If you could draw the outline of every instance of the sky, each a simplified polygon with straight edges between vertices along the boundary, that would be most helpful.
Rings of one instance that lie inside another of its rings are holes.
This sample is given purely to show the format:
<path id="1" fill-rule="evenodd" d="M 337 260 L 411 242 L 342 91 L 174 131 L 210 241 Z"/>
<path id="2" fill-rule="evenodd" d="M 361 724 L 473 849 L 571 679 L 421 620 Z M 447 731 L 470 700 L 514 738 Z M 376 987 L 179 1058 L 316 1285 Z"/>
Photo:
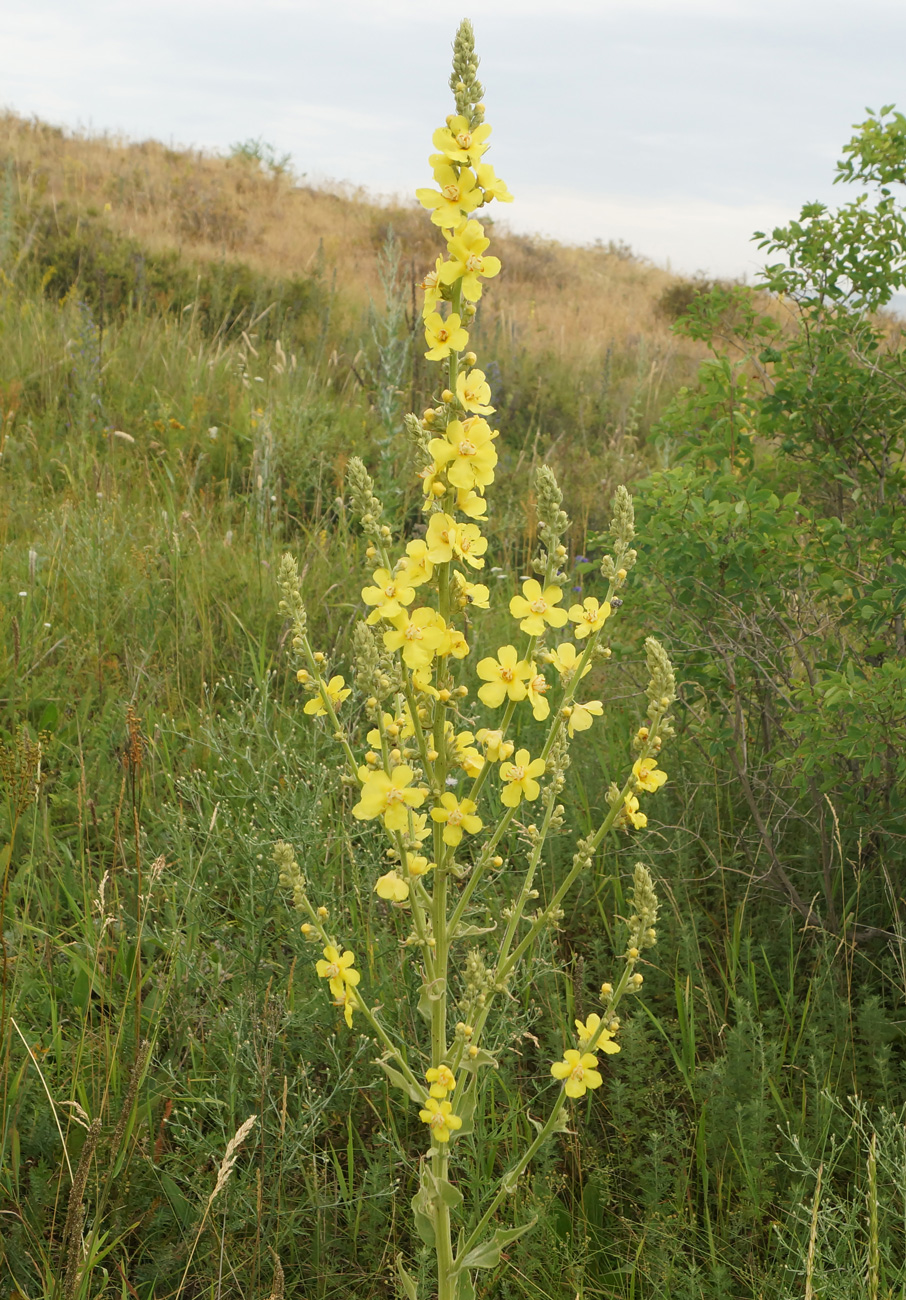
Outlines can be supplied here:
<path id="1" fill-rule="evenodd" d="M 906 105 L 906 0 L 623 0 L 487 0 L 464 11 L 422 0 L 2 0 L 0 10 L 0 106 L 61 125 L 225 152 L 235 142 L 259 137 L 292 157 L 294 169 L 309 182 L 344 181 L 378 195 L 403 196 L 430 182 L 430 136 L 453 107 L 448 85 L 450 43 L 461 15 L 473 20 L 493 147 L 488 157 L 517 198 L 504 212 L 510 228 L 579 243 L 623 241 L 635 252 L 681 273 L 753 277 L 762 259 L 750 234 L 787 222 L 805 201 L 843 202 L 848 191 L 832 184 L 835 160 L 868 106 Z"/>

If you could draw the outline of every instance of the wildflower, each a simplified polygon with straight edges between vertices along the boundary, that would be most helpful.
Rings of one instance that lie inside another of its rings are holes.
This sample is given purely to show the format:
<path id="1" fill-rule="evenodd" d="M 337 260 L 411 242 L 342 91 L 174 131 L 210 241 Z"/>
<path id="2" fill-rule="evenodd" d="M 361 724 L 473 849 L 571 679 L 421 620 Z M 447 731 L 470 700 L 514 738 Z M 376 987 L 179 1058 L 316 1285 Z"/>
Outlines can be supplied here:
<path id="1" fill-rule="evenodd" d="M 437 621 L 442 630 L 442 639 L 436 650 L 438 657 L 450 655 L 454 658 L 462 659 L 468 655 L 469 647 L 464 635 L 461 631 L 445 624 L 441 617 L 437 614 Z"/>
<path id="2" fill-rule="evenodd" d="M 440 805 L 431 809 L 431 818 L 439 824 L 444 824 L 443 837 L 444 843 L 454 847 L 462 841 L 463 831 L 474 835 L 482 828 L 483 822 L 475 813 L 477 805 L 467 797 L 459 801 L 452 792 L 447 791 L 440 796 Z"/>
<path id="3" fill-rule="evenodd" d="M 467 373 L 461 372 L 457 378 L 456 389 L 457 396 L 464 409 L 471 413 L 483 416 L 491 413 L 496 409 L 489 404 L 491 395 L 490 386 L 486 381 L 485 372 L 479 369 L 472 369 Z"/>
<path id="4" fill-rule="evenodd" d="M 462 1125 L 462 1119 L 452 1113 L 452 1104 L 446 1100 L 439 1101 L 430 1095 L 426 1100 L 424 1108 L 420 1109 L 419 1114 L 420 1119 L 429 1126 L 433 1140 L 440 1142 L 448 1142 L 452 1131 L 458 1130 Z"/>
<path id="5" fill-rule="evenodd" d="M 611 613 L 611 604 L 606 601 L 601 605 L 595 597 L 587 597 L 581 605 L 575 604 L 569 610 L 569 619 L 577 624 L 575 635 L 580 640 L 599 630 Z"/>
<path id="6" fill-rule="evenodd" d="M 426 537 L 428 558 L 434 563 L 442 563 L 450 561 L 454 555 L 474 567 L 479 568 L 484 566 L 484 560 L 479 558 L 487 548 L 487 540 L 482 535 L 476 524 L 458 525 L 450 515 L 438 512 L 431 516 Z"/>
<path id="7" fill-rule="evenodd" d="M 433 270 L 428 271 L 419 286 L 424 292 L 423 316 L 427 315 L 436 309 L 438 302 L 442 300 L 442 293 L 440 277 L 440 270 L 443 263 L 443 258 L 438 256 Z"/>
<path id="8" fill-rule="evenodd" d="M 587 1090 L 599 1087 L 603 1081 L 601 1074 L 593 1067 L 597 1066 L 597 1057 L 588 1053 L 582 1054 L 574 1049 L 569 1049 L 564 1052 L 563 1062 L 556 1062 L 551 1065 L 551 1073 L 554 1077 L 565 1081 L 565 1091 L 568 1097 L 577 1098 L 583 1096 Z"/>
<path id="9" fill-rule="evenodd" d="M 513 754 L 515 746 L 512 742 L 505 741 L 502 730 L 495 730 L 483 728 L 476 733 L 476 738 L 485 750 L 485 755 L 488 761 L 494 763 L 507 759 Z"/>
<path id="10" fill-rule="evenodd" d="M 620 1051 L 619 1045 L 611 1041 L 612 1035 L 607 1028 L 601 1028 L 601 1019 L 596 1013 L 592 1013 L 585 1024 L 579 1019 L 575 1021 L 580 1049 L 585 1049 L 596 1033 L 600 1030 L 598 1041 L 594 1050 L 600 1050 L 607 1054 L 614 1054 Z"/>
<path id="11" fill-rule="evenodd" d="M 475 167 L 488 147 L 487 141 L 492 129 L 489 124 L 483 123 L 471 131 L 467 118 L 460 116 L 454 116 L 449 119 L 446 127 L 435 131 L 432 138 L 433 145 L 451 162 Z"/>
<path id="12" fill-rule="evenodd" d="M 424 875 L 430 870 L 434 869 L 436 864 L 428 861 L 426 856 L 418 854 L 411 854 L 407 853 L 404 860 L 406 869 L 411 877 L 419 877 Z"/>
<path id="13" fill-rule="evenodd" d="M 384 644 L 389 651 L 401 650 L 404 663 L 411 669 L 428 668 L 443 638 L 443 629 L 437 625 L 437 612 L 429 607 L 419 607 L 411 615 L 405 611 L 393 621 L 394 626 L 383 634 Z"/>
<path id="14" fill-rule="evenodd" d="M 514 596 L 509 603 L 510 613 L 515 617 L 521 619 L 520 630 L 532 636 L 542 636 L 547 625 L 557 628 L 562 627 L 567 621 L 567 610 L 556 608 L 562 598 L 562 590 L 553 584 L 542 590 L 540 583 L 534 579 L 529 579 L 522 584 L 523 596 Z"/>
<path id="15" fill-rule="evenodd" d="M 453 167 L 442 159 L 434 168 L 434 177 L 440 187 L 438 191 L 425 188 L 416 189 L 416 196 L 423 207 L 431 211 L 431 222 L 445 230 L 452 230 L 460 225 L 463 217 L 480 205 L 482 201 L 481 190 L 477 188 L 476 175 L 467 168 L 462 168 L 458 176 Z"/>
<path id="16" fill-rule="evenodd" d="M 375 891 L 380 898 L 390 901 L 397 902 L 405 901 L 408 897 L 410 888 L 408 883 L 401 878 L 397 871 L 393 870 L 380 877 L 375 884 Z"/>
<path id="17" fill-rule="evenodd" d="M 427 792 L 423 787 L 410 788 L 415 773 L 407 765 L 399 764 L 389 775 L 382 771 L 366 771 L 359 800 L 352 810 L 353 816 L 360 820 L 368 820 L 383 817 L 385 827 L 392 831 L 403 831 L 408 823 L 408 808 L 417 808 L 424 802 Z"/>
<path id="18" fill-rule="evenodd" d="M 487 706 L 493 708 L 499 707 L 506 698 L 517 702 L 525 698 L 527 693 L 526 680 L 532 676 L 532 669 L 530 664 L 523 660 L 518 660 L 517 650 L 510 644 L 499 648 L 497 660 L 489 657 L 479 661 L 476 671 L 478 675 L 486 684 L 481 687 L 478 692 L 479 699 Z"/>
<path id="19" fill-rule="evenodd" d="M 448 1066 L 442 1065 L 436 1068 L 430 1068 L 426 1073 L 426 1079 L 430 1086 L 430 1096 L 442 1100 L 450 1092 L 454 1090 L 456 1083 L 455 1076 Z"/>
<path id="20" fill-rule="evenodd" d="M 415 597 L 415 588 L 407 583 L 405 571 L 394 576 L 386 568 L 377 568 L 372 575 L 375 586 L 362 588 L 362 598 L 365 603 L 376 607 L 368 616 L 366 623 L 375 624 L 382 618 L 391 620 L 399 616 L 403 611 L 403 607 L 411 604 Z"/>
<path id="21" fill-rule="evenodd" d="M 547 764 L 541 757 L 532 761 L 528 750 L 522 749 L 515 754 L 515 763 L 505 762 L 500 766 L 500 777 L 504 784 L 501 794 L 501 801 L 508 807 L 517 807 L 524 797 L 527 801 L 534 801 L 540 793 L 540 785 L 535 778 L 544 774 Z"/>
<path id="22" fill-rule="evenodd" d="M 504 181 L 496 176 L 493 166 L 486 164 L 481 164 L 476 168 L 478 183 L 484 192 L 485 202 L 495 198 L 502 202 L 513 202 L 513 197 Z"/>
<path id="23" fill-rule="evenodd" d="M 353 1026 L 353 1010 L 360 1006 L 356 993 L 353 989 L 347 986 L 337 998 L 334 1004 L 343 1009 L 346 1023 L 350 1030 Z"/>
<path id="24" fill-rule="evenodd" d="M 486 514 L 487 504 L 483 497 L 478 492 L 471 490 L 458 489 L 455 506 L 457 510 L 473 519 L 480 519 Z"/>
<path id="25" fill-rule="evenodd" d="M 454 599 L 461 609 L 470 606 L 481 609 L 489 609 L 489 589 L 483 584 L 472 584 L 461 572 L 455 571 L 453 575 Z"/>
<path id="26" fill-rule="evenodd" d="M 447 244 L 449 260 L 443 263 L 439 273 L 442 282 L 449 284 L 461 279 L 462 296 L 469 302 L 478 302 L 482 293 L 482 285 L 479 277 L 493 278 L 500 272 L 501 264 L 497 257 L 484 255 L 490 242 L 480 223 L 472 218 Z"/>
<path id="27" fill-rule="evenodd" d="M 667 782 L 667 774 L 662 770 L 658 769 L 656 758 L 650 757 L 643 759 L 638 759 L 633 765 L 632 770 L 637 782 L 637 788 L 649 792 L 655 792 Z"/>
<path id="28" fill-rule="evenodd" d="M 360 982 L 360 972 L 354 969 L 355 955 L 351 950 L 344 950 L 341 954 L 337 948 L 328 944 L 323 950 L 323 958 L 316 961 L 316 970 L 319 977 L 327 979 L 331 993 L 336 998 L 341 998 L 347 985 L 353 987 Z"/>
<path id="29" fill-rule="evenodd" d="M 421 538 L 408 542 L 406 549 L 406 558 L 401 566 L 397 575 L 397 579 L 411 586 L 416 587 L 430 580 L 433 574 L 433 564 L 427 556 L 427 543 Z"/>
<path id="30" fill-rule="evenodd" d="M 573 738 L 576 732 L 588 730 L 592 726 L 593 717 L 600 717 L 603 712 L 603 706 L 601 701 L 594 700 L 583 703 L 577 703 L 572 706 L 572 710 L 568 720 L 568 737 Z"/>
<path id="31" fill-rule="evenodd" d="M 451 313 L 445 320 L 437 311 L 427 314 L 424 319 L 425 337 L 429 350 L 424 354 L 428 360 L 442 360 L 449 356 L 452 351 L 458 352 L 464 349 L 468 342 L 468 333 L 461 325 L 461 319 L 458 313 Z"/>
<path id="32" fill-rule="evenodd" d="M 580 657 L 576 646 L 570 642 L 565 642 L 553 650 L 548 652 L 549 662 L 554 666 L 562 678 L 569 678 L 576 671 Z M 591 664 L 587 663 L 581 675 L 583 678 L 591 669 Z"/>
<path id="33" fill-rule="evenodd" d="M 534 672 L 536 667 L 532 664 L 532 670 L 535 675 L 530 678 L 527 683 L 527 697 L 531 704 L 534 718 L 539 721 L 544 721 L 550 714 L 550 704 L 545 697 L 550 686 L 543 674 Z"/>
<path id="34" fill-rule="evenodd" d="M 413 844 L 419 845 L 432 834 L 432 829 L 428 823 L 428 816 L 426 812 L 422 814 L 415 814 L 412 816 L 409 829 L 405 838 Z"/>
<path id="35" fill-rule="evenodd" d="M 498 456 L 492 442 L 490 428 L 483 419 L 475 418 L 464 422 L 454 420 L 447 426 L 444 437 L 430 440 L 428 449 L 437 467 L 446 470 L 448 479 L 453 486 L 467 491 L 478 486 L 484 487 L 493 482 Z"/>
<path id="36" fill-rule="evenodd" d="M 340 675 L 336 675 L 329 680 L 324 689 L 330 703 L 335 710 L 351 693 L 351 688 L 345 688 L 344 678 Z M 320 693 L 304 704 L 304 712 L 309 715 L 320 716 L 327 716 L 327 709 Z"/>
<path id="37" fill-rule="evenodd" d="M 639 811 L 639 800 L 635 795 L 629 794 L 624 797 L 624 808 L 622 812 L 622 817 L 624 824 L 628 823 L 638 830 L 647 826 L 647 815 Z"/>
<path id="38" fill-rule="evenodd" d="M 475 738 L 471 732 L 464 731 L 454 736 L 452 744 L 452 760 L 458 766 L 471 778 L 476 777 L 484 766 L 484 759 L 473 744 Z"/>

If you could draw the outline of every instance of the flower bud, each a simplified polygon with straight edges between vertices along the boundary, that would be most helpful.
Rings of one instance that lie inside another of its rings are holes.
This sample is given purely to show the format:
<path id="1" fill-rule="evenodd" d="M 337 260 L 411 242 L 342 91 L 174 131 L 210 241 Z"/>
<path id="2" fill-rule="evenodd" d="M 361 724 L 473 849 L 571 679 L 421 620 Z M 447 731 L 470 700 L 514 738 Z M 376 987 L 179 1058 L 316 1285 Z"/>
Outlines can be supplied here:
<path id="1" fill-rule="evenodd" d="M 301 684 L 305 684 L 311 680 L 310 675 L 304 668 L 298 670 L 296 675 L 297 681 Z"/>
<path id="2" fill-rule="evenodd" d="M 300 928 L 301 933 L 305 936 L 307 936 L 311 934 L 313 930 L 311 923 L 306 922 L 301 925 Z"/>
<path id="3" fill-rule="evenodd" d="M 314 661 L 318 664 L 323 664 L 326 660 L 326 655 L 322 652 L 317 652 L 313 655 Z"/>
<path id="4" fill-rule="evenodd" d="M 454 394 L 450 389 L 446 388 L 441 392 L 441 400 L 447 404 L 451 403 L 454 399 Z"/>
<path id="5" fill-rule="evenodd" d="M 454 693 L 457 696 L 461 698 L 466 698 L 469 692 L 468 687 L 464 685 L 459 685 L 461 686 L 457 687 Z"/>
<path id="6" fill-rule="evenodd" d="M 468 1049 L 468 1054 L 470 1058 L 475 1059 L 478 1054 L 478 1049 L 476 1045 L 471 1045 Z"/>
<path id="7" fill-rule="evenodd" d="M 446 703 L 451 699 L 451 693 L 448 689 L 444 688 L 438 692 L 438 697 L 442 703 Z"/>
<path id="8" fill-rule="evenodd" d="M 376 549 L 373 545 L 369 544 L 366 548 L 365 554 L 368 559 L 374 558 L 377 553 Z"/>
<path id="9" fill-rule="evenodd" d="M 464 354 L 463 359 L 464 363 L 469 366 L 474 366 L 477 360 L 477 355 L 474 351 L 470 351 Z"/>
<path id="10" fill-rule="evenodd" d="M 607 981 L 601 984 L 601 997 L 605 999 L 610 997 L 613 993 L 613 985 Z"/>
<path id="11" fill-rule="evenodd" d="M 427 757 L 430 762 L 435 762 L 439 756 L 438 751 L 432 748 L 427 751 Z"/>
<path id="12" fill-rule="evenodd" d="M 629 960 L 634 961 L 638 959 L 639 955 L 639 949 L 635 947 L 630 947 L 627 951 L 626 955 Z"/>
<path id="13" fill-rule="evenodd" d="M 328 918 L 329 914 L 328 908 L 322 905 L 318 907 L 317 912 L 318 917 L 323 920 Z"/>
<path id="14" fill-rule="evenodd" d="M 432 494 L 438 497 L 445 495 L 446 491 L 446 487 L 442 482 L 438 481 L 432 485 Z"/>

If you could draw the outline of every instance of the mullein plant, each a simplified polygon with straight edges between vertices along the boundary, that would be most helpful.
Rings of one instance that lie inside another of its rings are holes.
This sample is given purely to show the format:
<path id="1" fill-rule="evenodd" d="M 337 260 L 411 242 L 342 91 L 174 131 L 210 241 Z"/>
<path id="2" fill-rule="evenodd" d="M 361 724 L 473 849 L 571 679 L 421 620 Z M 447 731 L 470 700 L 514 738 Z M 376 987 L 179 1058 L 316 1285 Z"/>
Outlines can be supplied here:
<path id="1" fill-rule="evenodd" d="M 350 462 L 347 491 L 366 537 L 370 575 L 361 593 L 366 615 L 354 630 L 352 684 L 311 644 L 296 561 L 284 555 L 280 572 L 281 608 L 289 620 L 299 682 L 310 696 L 303 709 L 323 726 L 341 754 L 346 779 L 356 790 L 351 818 L 379 827 L 386 841 L 387 871 L 373 883 L 378 897 L 405 914 L 411 930 L 403 945 L 417 969 L 425 1041 L 403 1041 L 371 1004 L 347 936 L 330 928 L 328 909 L 316 903 L 290 844 L 274 848 L 282 882 L 303 918 L 301 930 L 320 950 L 313 968 L 350 1028 L 359 1026 L 380 1045 L 379 1068 L 411 1104 L 425 1127 L 419 1189 L 411 1202 L 418 1235 L 435 1252 L 438 1300 L 467 1300 L 475 1295 L 473 1273 L 499 1264 L 502 1249 L 530 1227 L 499 1222 L 504 1206 L 540 1146 L 564 1128 L 568 1103 L 602 1086 L 598 1056 L 619 1052 L 617 1008 L 644 980 L 636 965 L 656 940 L 657 897 L 645 866 L 635 865 L 625 949 L 618 959 L 619 975 L 601 987 L 601 1010 L 576 1023 L 576 1040 L 550 1068 L 552 1091 L 547 1118 L 519 1158 L 500 1177 L 483 1204 L 465 1209 L 455 1176 L 458 1143 L 479 1129 L 483 1071 L 497 1064 L 485 1035 L 490 1016 L 544 936 L 557 928 L 567 893 L 593 866 L 603 838 L 614 829 L 631 834 L 647 824 L 642 802 L 667 780 L 658 760 L 663 741 L 673 733 L 668 718 L 675 682 L 667 655 L 654 638 L 645 643 L 650 678 L 647 720 L 632 739 L 622 783 L 612 783 L 603 798 L 607 810 L 595 832 L 578 841 L 570 867 L 551 897 L 539 908 L 535 882 L 547 836 L 563 830 L 565 787 L 572 743 L 604 713 L 602 701 L 587 698 L 581 683 L 595 664 L 610 657 L 605 628 L 624 603 L 619 594 L 636 559 L 631 496 L 621 487 L 613 498 L 612 553 L 602 560 L 602 594 L 571 604 L 564 598 L 567 520 L 554 474 L 543 465 L 535 478 L 540 545 L 534 572 L 508 604 L 515 625 L 511 641 L 477 662 L 472 685 L 466 673 L 472 618 L 492 603 L 481 577 L 488 542 L 482 532 L 498 457 L 489 384 L 469 346 L 469 333 L 486 282 L 501 270 L 478 215 L 489 203 L 513 197 L 485 160 L 491 128 L 485 121 L 471 26 L 464 20 L 455 39 L 451 84 L 457 109 L 433 135 L 434 186 L 417 192 L 447 248 L 423 280 L 426 358 L 439 364 L 436 405 L 406 421 L 422 479 L 425 525 L 407 542 L 390 526 L 362 462 Z M 508 739 L 518 709 L 546 726 L 545 742 L 533 752 Z M 497 886 L 510 851 L 522 882 L 507 898 Z M 354 690 L 364 702 L 364 744 L 350 718 Z M 417 1300 L 416 1281 L 398 1259 L 402 1291 Z"/>

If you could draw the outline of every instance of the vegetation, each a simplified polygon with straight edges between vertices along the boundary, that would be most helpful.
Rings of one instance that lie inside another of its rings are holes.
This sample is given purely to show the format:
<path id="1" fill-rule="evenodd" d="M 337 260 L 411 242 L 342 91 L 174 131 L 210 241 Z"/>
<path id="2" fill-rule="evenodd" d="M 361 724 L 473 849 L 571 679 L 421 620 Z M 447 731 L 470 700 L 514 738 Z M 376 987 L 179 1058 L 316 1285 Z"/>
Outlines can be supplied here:
<path id="1" fill-rule="evenodd" d="M 310 630 L 340 664 L 348 655 L 365 547 L 352 529 L 342 483 L 350 455 L 362 456 L 381 492 L 416 525 L 417 501 L 406 498 L 401 411 L 428 401 L 427 378 L 409 348 L 405 383 L 388 380 L 413 322 L 408 274 L 378 279 L 378 257 L 428 260 L 423 218 L 352 197 L 298 189 L 263 149 L 224 161 L 75 138 L 5 117 L 0 242 L 1 718 L 4 795 L 0 893 L 0 1279 L 13 1296 L 398 1295 L 394 1257 L 418 1258 L 419 1245 L 398 1207 L 417 1191 L 416 1114 L 401 1123 L 366 1039 L 324 1026 L 323 1004 L 270 854 L 276 837 L 292 843 L 319 898 L 346 923 L 377 1001 L 394 1005 L 404 969 L 332 778 L 331 748 L 305 725 L 275 595 L 278 558 L 289 545 L 305 577 Z M 650 806 L 646 839 L 612 844 L 563 917 L 558 956 L 572 979 L 546 974 L 517 998 L 516 1023 L 489 1084 L 477 1179 L 505 1169 L 520 1155 L 550 1062 L 608 974 L 631 863 L 644 855 L 666 901 L 644 986 L 586 1116 L 538 1156 L 512 1210 L 539 1225 L 507 1249 L 509 1268 L 480 1275 L 488 1297 L 899 1297 L 906 1282 L 903 1023 L 903 350 L 899 324 L 883 308 L 903 278 L 904 118 L 890 111 L 861 124 L 839 172 L 869 195 L 832 212 L 813 207 L 767 242 L 776 263 L 762 290 L 704 285 L 672 335 L 659 304 L 670 280 L 636 260 L 497 235 L 513 317 L 488 311 L 475 344 L 492 358 L 502 445 L 489 547 L 504 592 L 527 567 L 538 529 L 529 471 L 550 462 L 578 519 L 567 542 L 575 587 L 587 594 L 614 483 L 633 483 L 645 580 L 631 595 L 665 627 L 682 694 L 669 783 Z M 567 814 L 586 834 L 643 712 L 638 642 L 621 629 L 600 688 L 618 725 L 592 737 Z M 385 290 L 401 322 L 395 339 L 360 325 L 370 300 L 386 320 Z M 549 900 L 565 866 L 552 852 L 535 883 Z"/>

